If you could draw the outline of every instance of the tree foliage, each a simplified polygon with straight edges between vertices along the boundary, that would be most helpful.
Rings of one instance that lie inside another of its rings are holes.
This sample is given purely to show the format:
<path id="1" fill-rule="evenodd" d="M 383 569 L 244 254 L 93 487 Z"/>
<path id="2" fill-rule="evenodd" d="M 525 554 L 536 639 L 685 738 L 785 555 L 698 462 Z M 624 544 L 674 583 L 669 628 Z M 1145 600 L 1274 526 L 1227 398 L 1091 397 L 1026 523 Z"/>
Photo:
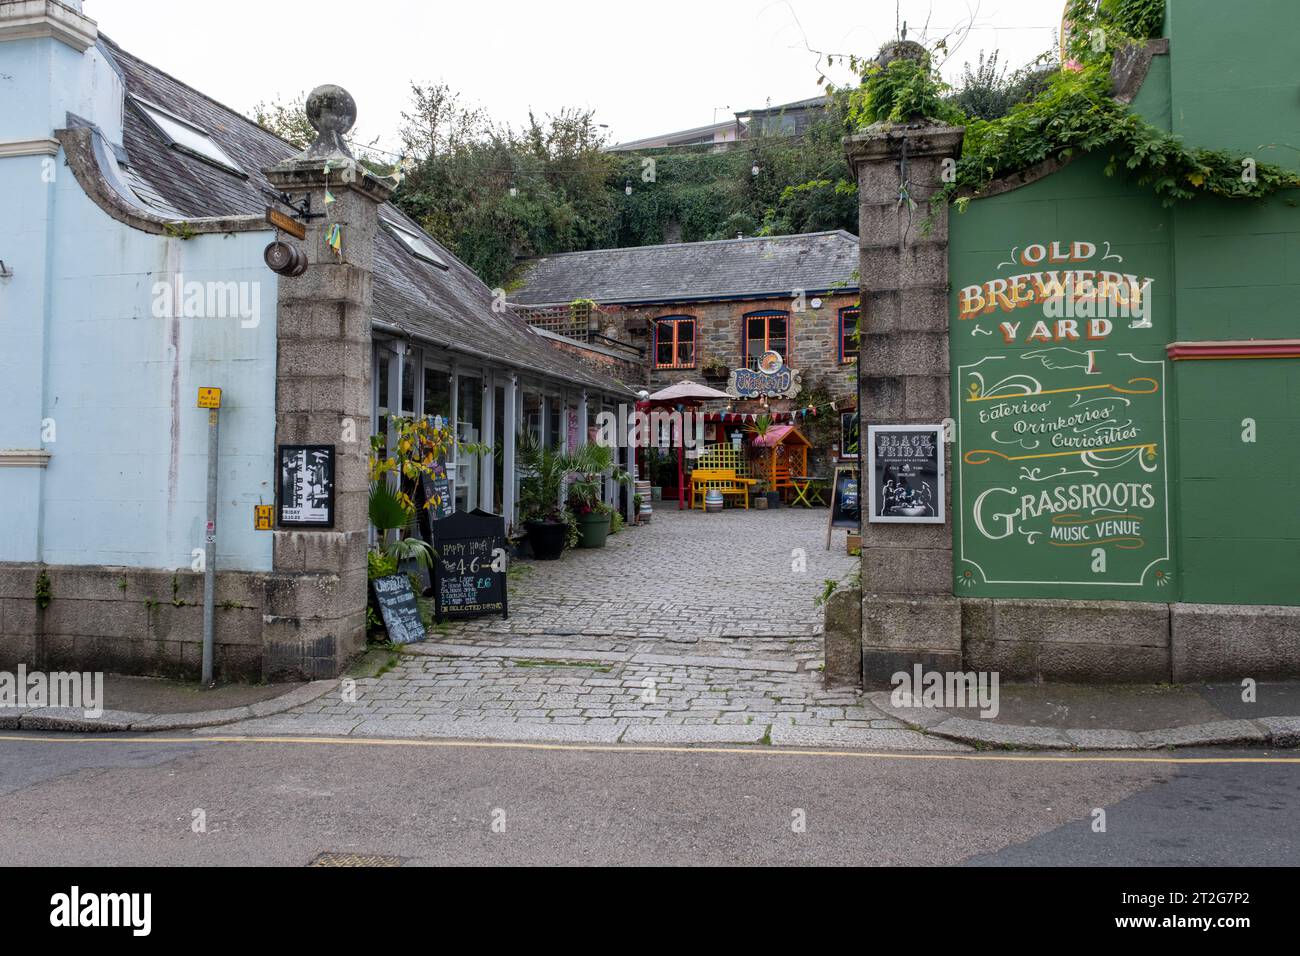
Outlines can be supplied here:
<path id="1" fill-rule="evenodd" d="M 305 110 L 305 96 L 300 93 L 286 103 L 279 100 L 259 102 L 253 109 L 253 120 L 261 126 L 300 149 L 305 149 L 313 143 L 316 135 L 307 118 Z"/>

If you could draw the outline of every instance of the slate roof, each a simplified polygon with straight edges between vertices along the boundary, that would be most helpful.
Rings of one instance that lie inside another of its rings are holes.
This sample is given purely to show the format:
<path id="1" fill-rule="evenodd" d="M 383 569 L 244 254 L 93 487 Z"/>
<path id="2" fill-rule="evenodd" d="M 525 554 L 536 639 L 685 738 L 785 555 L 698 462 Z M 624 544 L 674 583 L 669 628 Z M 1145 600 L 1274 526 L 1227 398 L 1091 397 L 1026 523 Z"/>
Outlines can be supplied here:
<path id="1" fill-rule="evenodd" d="M 249 176 L 245 179 L 171 147 L 137 106 L 128 101 L 124 111 L 123 145 L 127 162 L 126 176 L 144 205 L 163 216 L 206 217 L 262 214 L 270 201 L 266 191 L 272 188 L 261 171 L 297 154 L 297 149 L 260 126 L 136 57 L 101 35 L 100 47 L 117 66 L 128 94 L 160 107 L 205 129 L 211 137 Z M 386 230 L 380 229 L 374 267 L 374 318 L 462 353 L 485 358 L 505 366 L 615 393 L 629 389 L 557 348 L 535 333 L 515 311 L 493 311 L 493 292 L 465 265 L 433 238 L 427 239 L 449 267 L 446 271 L 417 258 Z M 381 216 L 422 234 L 416 223 L 389 202 L 380 211 Z"/>
<path id="2" fill-rule="evenodd" d="M 800 289 L 806 292 L 858 291 L 859 246 L 857 237 L 841 229 L 818 233 L 610 249 L 552 255 L 528 261 L 518 269 L 509 299 L 521 305 L 561 304 L 585 297 L 601 304 L 642 304 L 783 296 Z"/>

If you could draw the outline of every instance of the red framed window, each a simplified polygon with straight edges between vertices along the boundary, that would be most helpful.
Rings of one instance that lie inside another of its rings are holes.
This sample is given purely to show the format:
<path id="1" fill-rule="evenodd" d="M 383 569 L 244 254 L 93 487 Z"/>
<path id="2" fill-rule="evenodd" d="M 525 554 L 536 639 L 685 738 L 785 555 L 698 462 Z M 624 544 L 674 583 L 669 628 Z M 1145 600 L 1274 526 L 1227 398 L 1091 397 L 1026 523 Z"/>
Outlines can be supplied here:
<path id="1" fill-rule="evenodd" d="M 655 319 L 654 352 L 656 368 L 693 368 L 695 364 L 695 340 L 696 322 L 695 318 L 686 316 L 672 316 Z"/>
<path id="2" fill-rule="evenodd" d="M 789 313 L 781 311 L 766 311 L 746 314 L 744 318 L 744 355 L 746 368 L 755 369 L 763 353 L 770 350 L 778 351 L 786 361 L 790 362 L 789 345 Z"/>
<path id="3" fill-rule="evenodd" d="M 857 329 L 860 312 L 859 307 L 850 307 L 839 310 L 839 360 L 841 364 L 856 362 L 859 354 L 859 338 L 857 334 Z"/>

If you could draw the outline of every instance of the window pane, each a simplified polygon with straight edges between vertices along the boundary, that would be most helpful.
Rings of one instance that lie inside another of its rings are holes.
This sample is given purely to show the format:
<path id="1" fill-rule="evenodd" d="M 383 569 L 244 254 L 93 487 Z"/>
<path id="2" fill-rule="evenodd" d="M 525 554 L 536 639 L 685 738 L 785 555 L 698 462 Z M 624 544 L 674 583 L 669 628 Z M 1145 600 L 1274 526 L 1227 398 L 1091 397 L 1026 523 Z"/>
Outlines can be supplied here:
<path id="1" fill-rule="evenodd" d="M 858 352 L 858 346 L 854 338 L 859 314 L 857 310 L 851 310 L 841 313 L 841 344 L 842 356 L 846 361 L 857 356 Z"/>
<path id="2" fill-rule="evenodd" d="M 505 432 L 505 412 L 506 398 L 504 386 L 496 386 L 494 393 L 494 413 L 493 446 L 494 457 L 493 512 L 499 514 L 503 513 L 504 499 L 504 451 L 507 440 Z"/>
<path id="3" fill-rule="evenodd" d="M 769 316 L 768 321 L 768 348 L 780 352 L 784 358 L 788 357 L 787 320 L 785 316 Z"/>
<path id="4" fill-rule="evenodd" d="M 673 361 L 673 345 L 671 337 L 662 337 L 658 340 L 656 352 L 656 364 L 663 366 L 671 365 Z"/>
<path id="5" fill-rule="evenodd" d="M 457 436 L 461 442 L 475 444 L 482 442 L 482 379 L 461 375 L 458 379 Z M 477 455 L 458 450 L 454 492 L 459 510 L 472 510 L 478 507 L 479 459 Z"/>
<path id="6" fill-rule="evenodd" d="M 528 434 L 540 447 L 542 438 L 542 396 L 537 391 L 525 390 L 523 394 L 523 412 L 524 426 Z"/>
<path id="7" fill-rule="evenodd" d="M 548 406 L 550 447 L 557 449 L 562 448 L 567 438 L 562 425 L 562 400 L 558 397 L 552 396 L 547 399 Z"/>
<path id="8" fill-rule="evenodd" d="M 181 146 L 235 171 L 241 171 L 231 157 L 205 132 L 180 121 L 155 108 L 141 103 L 142 107 L 148 115 L 171 140 L 175 144 Z"/>
<path id="9" fill-rule="evenodd" d="M 411 417 L 414 413 L 416 386 L 416 367 L 413 356 L 409 353 L 403 358 L 402 379 L 401 414 L 406 417 Z"/>
<path id="10" fill-rule="evenodd" d="M 449 373 L 426 367 L 424 374 L 424 415 L 428 417 L 439 416 L 445 419 L 450 418 L 451 406 L 451 381 Z"/>
<path id="11" fill-rule="evenodd" d="M 678 347 L 677 352 L 677 364 L 689 366 L 694 364 L 694 348 L 695 326 L 694 320 L 679 320 L 677 324 Z"/>

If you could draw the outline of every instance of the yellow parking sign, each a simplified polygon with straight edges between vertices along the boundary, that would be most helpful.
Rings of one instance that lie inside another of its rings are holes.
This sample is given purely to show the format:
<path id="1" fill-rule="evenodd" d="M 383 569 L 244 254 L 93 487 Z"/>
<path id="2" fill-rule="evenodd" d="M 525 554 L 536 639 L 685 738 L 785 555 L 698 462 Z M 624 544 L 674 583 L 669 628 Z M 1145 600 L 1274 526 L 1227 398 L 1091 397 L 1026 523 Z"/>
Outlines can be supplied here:
<path id="1" fill-rule="evenodd" d="M 199 408 L 216 409 L 221 407 L 221 389 L 210 387 L 200 387 L 198 391 L 198 402 L 197 404 Z"/>

